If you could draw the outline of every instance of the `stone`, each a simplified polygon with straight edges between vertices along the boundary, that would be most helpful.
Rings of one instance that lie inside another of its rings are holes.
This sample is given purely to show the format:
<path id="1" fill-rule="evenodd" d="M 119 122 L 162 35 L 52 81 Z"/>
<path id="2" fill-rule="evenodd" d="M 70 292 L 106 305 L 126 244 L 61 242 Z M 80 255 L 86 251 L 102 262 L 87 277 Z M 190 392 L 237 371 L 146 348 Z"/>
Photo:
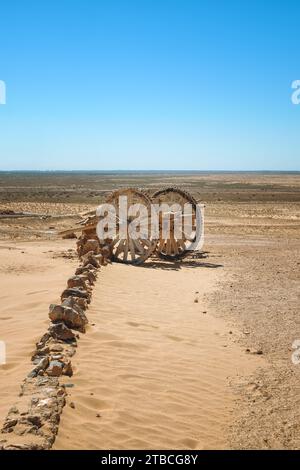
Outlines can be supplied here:
<path id="1" fill-rule="evenodd" d="M 86 283 L 91 286 L 95 284 L 94 283 L 96 279 L 96 277 L 92 272 L 88 271 L 83 274 L 80 274 L 80 276 L 84 281 Z"/>
<path id="2" fill-rule="evenodd" d="M 9 410 L 8 414 L 18 414 L 19 412 L 18 408 L 16 406 L 12 406 Z"/>
<path id="3" fill-rule="evenodd" d="M 98 240 L 94 239 L 88 239 L 81 247 L 81 256 L 82 256 L 89 252 L 94 252 L 92 253 L 98 254 L 100 249 L 100 246 Z"/>
<path id="4" fill-rule="evenodd" d="M 23 443 L 25 444 L 13 444 L 5 445 L 3 446 L 3 450 L 45 450 L 50 448 L 51 447 L 47 447 L 41 444 L 41 445 L 35 443 L 31 443 L 27 444 Z"/>
<path id="5" fill-rule="evenodd" d="M 101 266 L 107 266 L 108 263 L 111 262 L 111 259 L 106 257 L 101 254 L 97 255 L 96 257 L 98 261 Z"/>
<path id="6" fill-rule="evenodd" d="M 44 370 L 48 367 L 49 361 L 49 360 L 48 356 L 46 356 L 42 358 L 34 368 L 28 375 L 29 379 L 30 378 L 36 377 L 39 373 L 39 372 Z"/>
<path id="7" fill-rule="evenodd" d="M 106 246 L 101 247 L 101 254 L 106 258 L 111 258 L 111 249 L 108 245 L 104 245 Z"/>
<path id="8" fill-rule="evenodd" d="M 73 375 L 73 371 L 71 361 L 69 361 L 65 363 L 63 369 L 63 374 L 70 377 Z"/>
<path id="9" fill-rule="evenodd" d="M 90 264 L 94 266 L 95 268 L 99 268 L 99 263 L 96 257 L 92 251 L 91 251 L 82 256 L 83 267 Z"/>
<path id="10" fill-rule="evenodd" d="M 37 415 L 28 415 L 27 417 L 27 421 L 31 422 L 30 423 L 38 428 L 42 426 L 42 420 L 41 416 Z"/>
<path id="11" fill-rule="evenodd" d="M 263 355 L 263 353 L 262 349 L 258 349 L 258 350 L 253 351 L 253 354 L 259 355 Z"/>
<path id="12" fill-rule="evenodd" d="M 52 322 L 64 322 L 67 327 L 78 330 L 85 333 L 85 326 L 88 322 L 88 320 L 82 309 L 74 303 L 75 308 L 64 305 L 51 304 L 49 308 L 49 317 Z M 72 304 L 71 302 L 68 303 Z"/>
<path id="13" fill-rule="evenodd" d="M 64 357 L 63 356 L 62 354 L 56 354 L 51 356 L 51 360 L 60 360 Z"/>
<path id="14" fill-rule="evenodd" d="M 248 348 L 247 347 L 246 352 L 254 355 L 263 355 L 263 351 L 260 349 L 256 350 L 258 349 L 252 349 Z"/>
<path id="15" fill-rule="evenodd" d="M 11 419 L 7 418 L 3 425 L 2 432 L 9 432 L 9 428 L 10 429 L 17 425 L 18 421 L 18 419 Z"/>
<path id="16" fill-rule="evenodd" d="M 73 343 L 71 348 L 70 346 L 67 350 L 68 351 L 65 351 L 67 356 L 70 357 L 74 356 L 75 352 L 76 352 L 75 347 L 77 347 L 77 344 L 75 343 Z"/>
<path id="17" fill-rule="evenodd" d="M 75 275 L 79 275 L 89 271 L 96 275 L 96 271 L 95 267 L 91 264 L 86 264 L 88 265 L 78 267 L 75 272 Z"/>
<path id="18" fill-rule="evenodd" d="M 63 307 L 67 307 L 75 309 L 77 311 L 81 312 L 82 310 L 82 309 L 78 303 L 78 297 L 70 296 L 68 297 L 67 297 L 63 300 L 62 305 Z"/>
<path id="19" fill-rule="evenodd" d="M 86 283 L 82 277 L 78 275 L 75 275 L 68 279 L 67 283 L 67 287 L 70 288 L 76 287 L 80 287 L 86 290 L 87 288 Z"/>
<path id="20" fill-rule="evenodd" d="M 51 361 L 48 368 L 46 372 L 50 376 L 58 377 L 58 376 L 62 375 L 63 369 L 63 363 L 62 363 L 59 361 L 53 360 L 55 361 Z"/>
<path id="21" fill-rule="evenodd" d="M 75 233 L 74 232 L 70 232 L 62 236 L 63 239 L 76 239 L 77 237 Z"/>
<path id="22" fill-rule="evenodd" d="M 88 277 L 90 283 L 93 285 L 97 278 L 97 276 L 94 271 L 88 270 L 90 271 L 87 271 L 85 275 Z"/>
<path id="23" fill-rule="evenodd" d="M 55 344 L 51 345 L 51 351 L 56 352 L 62 352 L 64 348 L 62 348 L 64 347 L 60 344 L 53 343 Z"/>
<path id="24" fill-rule="evenodd" d="M 82 298 L 89 300 L 90 296 L 87 290 L 77 287 L 73 287 L 75 288 L 68 288 L 64 290 L 61 296 L 61 299 L 64 300 L 68 297 L 72 296 Z"/>
<path id="25" fill-rule="evenodd" d="M 36 343 L 36 346 L 38 350 L 40 350 L 44 348 L 46 344 L 50 337 L 50 335 L 48 332 L 44 334 L 38 343 Z"/>
<path id="26" fill-rule="evenodd" d="M 32 361 L 39 360 L 40 360 L 40 356 L 46 356 L 50 351 L 48 346 L 44 346 L 43 348 L 37 349 L 32 357 Z"/>
<path id="27" fill-rule="evenodd" d="M 88 303 L 86 299 L 77 297 L 75 296 L 72 297 L 76 303 L 82 310 L 86 310 L 88 307 Z"/>
<path id="28" fill-rule="evenodd" d="M 59 340 L 66 341 L 74 340 L 75 336 L 71 329 L 66 326 L 63 322 L 58 323 L 50 324 L 49 331 L 52 337 Z"/>

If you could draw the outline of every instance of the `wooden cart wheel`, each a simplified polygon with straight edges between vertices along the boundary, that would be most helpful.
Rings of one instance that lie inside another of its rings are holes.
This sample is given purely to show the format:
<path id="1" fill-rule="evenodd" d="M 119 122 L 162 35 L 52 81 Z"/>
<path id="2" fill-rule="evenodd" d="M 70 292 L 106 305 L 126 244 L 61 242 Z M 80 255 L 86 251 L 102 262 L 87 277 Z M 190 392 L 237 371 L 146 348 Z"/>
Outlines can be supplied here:
<path id="1" fill-rule="evenodd" d="M 165 203 L 171 206 L 174 204 L 179 204 L 183 210 L 184 204 L 191 203 L 192 215 L 191 223 L 187 226 L 184 222 L 184 215 L 180 213 L 179 217 L 182 217 L 182 230 L 179 237 L 174 230 L 174 221 L 178 213 L 171 211 L 165 214 L 160 212 L 159 236 L 160 235 L 157 247 L 157 254 L 162 258 L 168 260 L 174 260 L 182 258 L 186 256 L 191 252 L 190 249 L 196 238 L 197 231 L 196 222 L 196 212 L 197 202 L 189 193 L 181 189 L 173 187 L 169 187 L 158 191 L 153 194 L 152 199 L 155 204 L 161 204 Z M 166 239 L 162 229 L 163 223 L 163 219 L 166 217 L 170 217 L 170 236 Z"/>
<path id="2" fill-rule="evenodd" d="M 133 188 L 127 188 L 125 189 L 117 190 L 107 197 L 105 202 L 114 205 L 116 212 L 117 225 L 116 236 L 114 240 L 111 240 L 110 245 L 113 260 L 119 262 L 130 264 L 140 264 L 146 260 L 155 250 L 157 243 L 156 239 L 151 238 L 151 200 L 145 193 Z M 147 209 L 147 215 L 143 217 L 142 221 L 147 230 L 142 230 L 137 238 L 133 238 L 130 233 L 130 224 L 136 216 L 134 217 L 127 216 L 127 222 L 128 226 L 127 231 L 127 238 L 121 238 L 120 233 L 120 222 L 121 224 L 119 209 L 119 196 L 127 196 L 128 209 L 133 204 L 141 205 Z"/>

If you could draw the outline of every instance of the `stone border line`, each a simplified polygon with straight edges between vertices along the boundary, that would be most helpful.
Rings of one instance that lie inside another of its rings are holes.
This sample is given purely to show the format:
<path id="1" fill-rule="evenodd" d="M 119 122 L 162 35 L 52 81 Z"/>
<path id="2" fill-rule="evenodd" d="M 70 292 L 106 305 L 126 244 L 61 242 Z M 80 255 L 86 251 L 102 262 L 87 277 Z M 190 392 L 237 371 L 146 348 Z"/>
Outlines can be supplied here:
<path id="1" fill-rule="evenodd" d="M 47 331 L 36 345 L 36 349 L 31 359 L 34 366 L 22 384 L 18 399 L 10 409 L 0 432 L 0 450 L 46 450 L 51 448 L 58 432 L 60 417 L 66 402 L 66 386 L 60 383 L 59 378 L 64 375 L 69 377 L 73 376 L 72 358 L 76 351 L 77 346 L 78 332 L 85 333 L 88 322 L 86 311 L 91 301 L 92 291 L 100 267 L 110 262 L 110 249 L 106 246 L 101 247 L 96 237 L 90 239 L 83 235 L 77 240 L 77 251 L 82 264 L 76 269 L 75 275 L 68 279 L 66 288 L 61 295 L 61 304 L 51 304 L 49 308 L 49 317 L 51 321 Z"/>

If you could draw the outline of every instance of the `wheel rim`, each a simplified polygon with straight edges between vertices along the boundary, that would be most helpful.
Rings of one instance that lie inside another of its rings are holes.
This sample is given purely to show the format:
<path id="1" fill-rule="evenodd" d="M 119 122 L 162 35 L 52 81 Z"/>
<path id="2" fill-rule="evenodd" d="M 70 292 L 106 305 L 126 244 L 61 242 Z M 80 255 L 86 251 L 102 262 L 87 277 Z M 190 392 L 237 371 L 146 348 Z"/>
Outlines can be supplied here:
<path id="1" fill-rule="evenodd" d="M 117 218 L 119 215 L 119 196 L 127 196 L 128 209 L 133 204 L 141 204 L 147 208 L 148 212 L 147 218 L 140 218 L 148 229 L 148 233 L 141 232 L 141 235 L 137 238 L 132 238 L 130 231 L 130 224 L 133 220 L 130 216 L 127 220 L 127 238 L 120 238 L 120 223 L 116 223 L 116 237 L 109 242 L 112 254 L 112 259 L 117 262 L 121 262 L 127 264 L 132 264 L 139 265 L 152 255 L 157 245 L 157 240 L 151 237 L 151 199 L 143 192 L 133 188 L 127 188 L 125 189 L 117 190 L 107 197 L 106 203 L 111 204 L 115 207 Z"/>
<path id="2" fill-rule="evenodd" d="M 162 259 L 173 260 L 182 258 L 186 256 L 190 253 L 190 249 L 195 240 L 197 231 L 196 222 L 196 212 L 197 204 L 192 195 L 179 188 L 169 187 L 170 188 L 165 188 L 154 193 L 152 197 L 154 203 L 159 204 L 167 203 L 168 204 L 179 204 L 183 209 L 184 203 L 190 203 L 192 210 L 192 221 L 190 225 L 183 225 L 181 236 L 176 235 L 173 224 L 176 214 L 171 211 L 170 218 L 170 237 L 167 239 L 163 236 L 161 217 L 160 213 L 159 240 L 157 248 L 157 253 Z"/>

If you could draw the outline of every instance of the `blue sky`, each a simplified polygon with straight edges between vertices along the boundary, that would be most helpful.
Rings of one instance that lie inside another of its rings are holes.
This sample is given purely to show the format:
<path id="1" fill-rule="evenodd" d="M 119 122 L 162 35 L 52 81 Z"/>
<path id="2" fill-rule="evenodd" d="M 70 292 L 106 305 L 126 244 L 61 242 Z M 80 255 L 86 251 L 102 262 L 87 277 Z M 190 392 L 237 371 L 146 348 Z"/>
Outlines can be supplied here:
<path id="1" fill-rule="evenodd" d="M 7 104 L 0 106 L 0 169 L 174 169 L 225 170 L 300 170 L 299 145 L 300 107 L 291 103 L 291 82 L 300 78 L 300 34 L 299 29 L 300 1 L 256 0 L 199 1 L 187 0 L 51 0 L 9 0 L 0 4 L 0 79 L 5 81 L 7 89 Z"/>

